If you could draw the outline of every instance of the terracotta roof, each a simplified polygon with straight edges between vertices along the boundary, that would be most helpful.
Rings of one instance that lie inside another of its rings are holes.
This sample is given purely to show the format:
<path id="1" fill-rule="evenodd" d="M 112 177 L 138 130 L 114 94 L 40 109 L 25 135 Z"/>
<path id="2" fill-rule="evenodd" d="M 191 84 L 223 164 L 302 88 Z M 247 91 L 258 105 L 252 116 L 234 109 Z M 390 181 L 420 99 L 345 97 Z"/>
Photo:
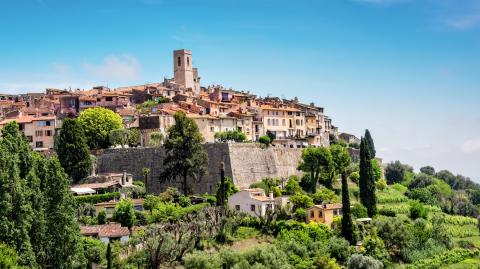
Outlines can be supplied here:
<path id="1" fill-rule="evenodd" d="M 115 238 L 118 237 L 126 236 L 130 235 L 130 233 L 127 227 L 122 227 L 120 224 L 116 223 L 109 223 L 111 224 L 100 225 L 84 226 L 80 226 L 81 234 L 86 235 L 91 235 L 101 237 Z"/>
<path id="2" fill-rule="evenodd" d="M 117 201 L 111 201 L 107 202 L 103 202 L 95 204 L 96 206 L 105 205 L 115 205 L 119 202 Z M 132 199 L 133 204 L 136 205 L 143 205 L 144 201 L 144 199 Z"/>
<path id="3" fill-rule="evenodd" d="M 19 117 L 10 119 L 6 119 L 0 122 L 0 125 L 3 125 L 7 123 L 15 121 L 15 122 L 20 123 L 30 123 L 34 121 L 49 120 L 55 120 L 55 116 L 42 116 L 38 117 L 30 116 L 21 116 Z"/>
<path id="4" fill-rule="evenodd" d="M 334 209 L 340 209 L 342 208 L 342 204 L 340 203 L 336 204 L 332 204 L 316 205 L 315 205 L 310 208 L 316 207 L 314 208 L 325 209 L 331 210 Z"/>
<path id="5" fill-rule="evenodd" d="M 109 181 L 107 182 L 97 183 L 93 183 L 81 184 L 72 186 L 72 188 L 85 188 L 98 189 L 102 189 L 110 187 L 121 183 L 117 182 L 119 181 Z"/>

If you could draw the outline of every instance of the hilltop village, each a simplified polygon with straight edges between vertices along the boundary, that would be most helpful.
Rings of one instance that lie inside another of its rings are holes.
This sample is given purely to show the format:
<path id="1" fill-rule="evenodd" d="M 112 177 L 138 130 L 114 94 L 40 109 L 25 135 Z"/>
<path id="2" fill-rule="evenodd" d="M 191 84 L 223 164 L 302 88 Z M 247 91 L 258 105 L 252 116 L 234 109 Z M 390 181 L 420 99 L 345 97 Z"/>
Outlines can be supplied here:
<path id="1" fill-rule="evenodd" d="M 480 185 L 463 176 L 425 165 L 417 174 L 412 167 L 399 161 L 383 164 L 377 153 L 372 135 L 367 128 L 360 139 L 348 133 L 341 133 L 321 106 L 273 97 L 259 97 L 251 93 L 215 86 L 201 87 L 198 69 L 192 67 L 192 52 L 182 49 L 173 52 L 174 78 L 155 83 L 111 89 L 101 86 L 86 90 L 47 89 L 45 93 L 34 94 L 0 95 L 0 268 L 17 269 L 71 268 L 82 269 L 184 268 L 189 269 L 287 269 L 480 268 Z"/>
<path id="2" fill-rule="evenodd" d="M 359 139 L 352 135 L 339 133 L 338 128 L 332 124 L 332 119 L 325 114 L 325 109 L 312 103 L 301 103 L 296 97 L 292 100 L 281 99 L 277 97 L 260 97 L 249 92 L 227 89 L 219 85 L 202 87 L 198 69 L 192 66 L 192 51 L 182 49 L 173 51 L 174 78 L 161 82 L 135 86 L 128 86 L 111 89 L 101 86 L 85 90 L 46 89 L 45 93 L 31 93 L 12 95 L 0 94 L 0 128 L 9 122 L 16 121 L 34 149 L 39 152 L 53 149 L 55 132 L 61 127 L 64 118 L 77 116 L 86 109 L 97 107 L 107 108 L 121 115 L 124 128 L 134 128 L 140 131 L 141 137 L 138 143 L 142 147 L 150 144 L 151 133 L 160 133 L 165 137 L 168 128 L 175 124 L 173 117 L 175 112 L 182 111 L 190 118 L 194 119 L 206 143 L 212 143 L 218 141 L 217 133 L 236 131 L 243 133 L 248 141 L 256 141 L 267 134 L 272 138 L 275 145 L 288 148 L 303 148 L 307 146 L 328 146 L 331 139 L 343 138 L 345 141 L 359 143 Z"/>

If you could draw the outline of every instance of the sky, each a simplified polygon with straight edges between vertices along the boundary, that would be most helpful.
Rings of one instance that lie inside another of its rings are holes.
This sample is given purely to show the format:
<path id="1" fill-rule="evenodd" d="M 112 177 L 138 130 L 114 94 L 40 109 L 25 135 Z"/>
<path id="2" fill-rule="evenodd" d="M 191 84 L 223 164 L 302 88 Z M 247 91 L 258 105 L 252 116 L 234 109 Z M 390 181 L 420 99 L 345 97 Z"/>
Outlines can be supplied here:
<path id="1" fill-rule="evenodd" d="M 261 96 L 298 97 L 301 101 L 322 106 L 341 131 L 361 136 L 366 128 L 370 129 L 379 155 L 386 163 L 397 159 L 418 168 L 427 165 L 465 175 L 480 182 L 480 0 L 197 0 L 0 0 L 0 93 L 43 92 L 47 87 L 68 88 L 87 88 L 98 85 L 114 87 L 163 81 L 164 77 L 172 77 L 172 50 L 183 48 L 193 50 L 193 65 L 198 67 L 203 86 L 218 84 L 255 93 Z"/>

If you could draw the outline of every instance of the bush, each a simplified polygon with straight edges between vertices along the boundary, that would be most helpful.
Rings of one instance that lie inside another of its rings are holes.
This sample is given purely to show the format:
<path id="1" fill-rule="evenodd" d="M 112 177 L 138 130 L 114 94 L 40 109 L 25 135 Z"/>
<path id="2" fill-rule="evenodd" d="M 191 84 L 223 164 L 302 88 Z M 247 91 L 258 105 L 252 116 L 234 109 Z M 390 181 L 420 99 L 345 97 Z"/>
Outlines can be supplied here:
<path id="1" fill-rule="evenodd" d="M 233 131 L 231 131 L 219 132 L 215 133 L 214 138 L 222 142 L 232 141 L 239 142 L 243 142 L 247 139 L 246 135 L 242 132 L 237 130 Z"/>
<path id="2" fill-rule="evenodd" d="M 456 249 L 452 249 L 454 250 L 447 251 L 439 255 L 429 258 L 416 261 L 414 264 L 407 267 L 409 269 L 421 269 L 419 268 L 426 269 L 433 269 L 442 267 L 446 265 L 458 263 L 470 257 L 474 257 L 480 254 L 478 250 Z"/>
<path id="3" fill-rule="evenodd" d="M 118 192 L 110 192 L 112 193 L 98 194 L 90 195 L 76 196 L 74 197 L 77 204 L 77 205 L 82 204 L 88 203 L 89 204 L 94 204 L 109 201 L 115 199 L 119 199 L 120 197 L 120 193 Z"/>
<path id="4" fill-rule="evenodd" d="M 413 200 L 417 200 L 425 204 L 432 205 L 437 205 L 437 201 L 435 197 L 428 188 L 417 188 L 412 190 L 408 193 L 408 197 Z"/>
<path id="5" fill-rule="evenodd" d="M 410 205 L 410 218 L 414 220 L 420 218 L 426 219 L 428 215 L 427 209 L 419 202 L 417 201 L 412 201 Z"/>
<path id="6" fill-rule="evenodd" d="M 357 203 L 355 204 L 354 204 L 351 210 L 351 214 L 356 218 L 364 218 L 368 217 L 367 210 L 365 206 L 364 207 L 361 203 Z"/>
<path id="7" fill-rule="evenodd" d="M 388 164 L 385 170 L 385 177 L 389 185 L 390 184 L 400 183 L 406 180 L 406 176 L 407 172 L 412 172 L 413 168 L 407 165 L 405 165 L 399 162 L 400 161 L 396 161 Z"/>
<path id="8" fill-rule="evenodd" d="M 359 172 L 356 171 L 351 173 L 349 178 L 350 178 L 353 182 L 358 184 L 359 180 L 360 177 Z"/>
<path id="9" fill-rule="evenodd" d="M 191 202 L 190 198 L 187 196 L 182 195 L 182 197 L 181 195 L 178 201 L 178 204 L 182 207 L 187 207 L 192 205 Z"/>
<path id="10" fill-rule="evenodd" d="M 306 212 L 305 208 L 299 208 L 295 210 L 294 215 L 294 219 L 298 221 L 305 221 L 306 219 Z"/>
<path id="11" fill-rule="evenodd" d="M 269 146 L 271 144 L 272 140 L 271 141 L 270 137 L 266 136 L 261 136 L 258 140 L 258 142 L 266 146 Z"/>
<path id="12" fill-rule="evenodd" d="M 314 268 L 331 269 L 341 269 L 340 265 L 338 265 L 335 259 L 330 257 L 326 255 L 320 255 L 315 257 L 313 265 L 316 267 Z"/>
<path id="13" fill-rule="evenodd" d="M 221 263 L 217 255 L 207 255 L 203 252 L 198 251 L 194 251 L 194 252 L 187 254 L 184 258 L 184 263 L 185 269 L 214 269 L 221 268 Z"/>
<path id="14" fill-rule="evenodd" d="M 328 241 L 328 250 L 333 258 L 342 262 L 346 262 L 352 253 L 353 252 L 348 241 L 341 237 L 333 236 Z"/>
<path id="15" fill-rule="evenodd" d="M 395 217 L 396 216 L 396 212 L 394 210 L 387 208 L 382 208 L 379 210 L 379 214 L 385 216 L 391 217 Z"/>
<path id="16" fill-rule="evenodd" d="M 107 219 L 106 216 L 106 212 L 107 211 L 103 210 L 99 212 L 97 216 L 97 222 L 100 226 L 101 225 L 105 224 Z"/>
<path id="17" fill-rule="evenodd" d="M 293 205 L 293 209 L 296 210 L 300 208 L 304 208 L 303 209 L 310 207 L 314 205 L 312 198 L 310 198 L 310 196 L 303 194 L 296 194 L 291 196 L 290 196 L 289 200 Z"/>
<path id="18" fill-rule="evenodd" d="M 348 269 L 381 269 L 384 267 L 382 263 L 382 262 L 379 261 L 371 257 L 362 255 L 363 254 L 353 254 L 348 261 L 347 266 Z"/>
<path id="19" fill-rule="evenodd" d="M 420 173 L 421 174 L 416 175 L 413 180 L 409 185 L 408 188 L 411 190 L 417 188 L 424 188 L 429 186 L 435 183 L 435 179 L 432 177 L 428 175 Z"/>
<path id="20" fill-rule="evenodd" d="M 379 190 L 384 190 L 388 187 L 386 181 L 383 179 L 379 179 L 376 183 L 376 188 Z"/>
<path id="21" fill-rule="evenodd" d="M 335 194 L 335 192 L 325 187 L 320 187 L 322 188 L 318 188 L 316 193 L 312 195 L 313 200 L 314 204 L 318 204 L 327 203 L 327 204 L 334 203 L 340 203 L 341 201 L 339 196 Z"/>
<path id="22" fill-rule="evenodd" d="M 302 189 L 300 185 L 299 186 L 299 181 L 298 177 L 290 177 L 284 189 L 285 194 L 290 195 L 294 195 L 302 192 Z"/>

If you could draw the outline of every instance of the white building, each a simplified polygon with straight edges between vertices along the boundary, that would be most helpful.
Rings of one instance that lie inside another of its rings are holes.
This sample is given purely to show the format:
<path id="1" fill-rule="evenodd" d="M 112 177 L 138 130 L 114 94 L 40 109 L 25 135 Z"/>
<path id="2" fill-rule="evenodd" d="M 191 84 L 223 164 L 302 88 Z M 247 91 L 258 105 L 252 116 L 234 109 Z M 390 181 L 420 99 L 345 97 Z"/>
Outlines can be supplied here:
<path id="1" fill-rule="evenodd" d="M 264 190 L 259 188 L 254 189 L 245 189 L 238 192 L 229 197 L 228 201 L 228 205 L 231 210 L 242 211 L 249 214 L 253 216 L 264 216 L 267 210 L 273 210 L 275 205 L 275 200 L 273 197 L 273 193 L 270 193 L 267 197 Z"/>

